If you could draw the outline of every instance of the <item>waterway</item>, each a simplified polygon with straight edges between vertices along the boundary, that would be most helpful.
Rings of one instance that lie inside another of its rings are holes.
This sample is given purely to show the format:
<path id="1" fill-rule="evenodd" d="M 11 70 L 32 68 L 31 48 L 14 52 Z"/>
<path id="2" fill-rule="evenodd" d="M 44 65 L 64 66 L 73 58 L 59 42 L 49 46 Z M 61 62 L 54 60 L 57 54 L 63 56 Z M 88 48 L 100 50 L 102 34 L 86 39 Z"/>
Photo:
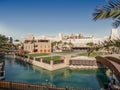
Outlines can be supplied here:
<path id="1" fill-rule="evenodd" d="M 84 70 L 76 69 L 69 69 L 69 68 L 57 70 L 52 72 L 46 70 L 39 67 L 34 66 L 18 60 L 16 60 L 12 58 L 5 58 L 5 72 L 6 70 L 5 76 L 5 80 L 9 81 L 22 82 L 38 84 L 50 84 L 55 85 L 59 87 L 65 87 L 86 88 L 92 88 L 92 90 L 99 90 L 102 86 L 103 88 L 103 84 L 107 82 L 108 84 L 109 80 L 109 79 L 106 75 L 106 69 L 82 69 Z"/>

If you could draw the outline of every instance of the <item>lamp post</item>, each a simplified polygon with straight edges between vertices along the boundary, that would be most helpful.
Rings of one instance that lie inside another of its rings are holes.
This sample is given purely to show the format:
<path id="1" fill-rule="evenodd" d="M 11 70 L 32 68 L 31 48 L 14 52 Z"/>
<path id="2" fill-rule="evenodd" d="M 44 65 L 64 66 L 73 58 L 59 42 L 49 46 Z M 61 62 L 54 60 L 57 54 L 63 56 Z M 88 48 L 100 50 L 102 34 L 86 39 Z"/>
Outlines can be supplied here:
<path id="1" fill-rule="evenodd" d="M 46 78 L 46 85 L 48 85 L 48 80 Z"/>
<path id="2" fill-rule="evenodd" d="M 46 78 L 46 89 L 49 90 L 48 85 L 48 80 Z"/>
<path id="3" fill-rule="evenodd" d="M 114 75 L 114 71 L 112 69 L 111 72 L 111 76 L 113 80 Z"/>

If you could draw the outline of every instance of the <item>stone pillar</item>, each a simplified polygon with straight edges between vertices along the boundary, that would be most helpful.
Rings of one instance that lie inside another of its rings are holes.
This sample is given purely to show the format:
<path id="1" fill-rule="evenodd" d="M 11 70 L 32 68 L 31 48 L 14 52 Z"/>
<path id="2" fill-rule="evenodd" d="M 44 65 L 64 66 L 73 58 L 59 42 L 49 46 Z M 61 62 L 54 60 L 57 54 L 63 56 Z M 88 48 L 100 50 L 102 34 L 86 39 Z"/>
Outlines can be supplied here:
<path id="1" fill-rule="evenodd" d="M 41 58 L 40 57 L 40 62 L 43 63 L 43 59 Z"/>
<path id="2" fill-rule="evenodd" d="M 52 72 L 53 69 L 53 60 L 50 60 L 50 66 Z"/>
<path id="3" fill-rule="evenodd" d="M 30 56 L 28 56 L 27 63 L 30 59 Z"/>
<path id="4" fill-rule="evenodd" d="M 50 60 L 50 65 L 53 66 L 53 60 Z"/>
<path id="5" fill-rule="evenodd" d="M 13 55 L 14 58 L 16 58 L 15 52 Z"/>
<path id="6" fill-rule="evenodd" d="M 64 63 L 67 65 L 69 65 L 69 62 L 71 58 L 71 56 L 65 56 Z"/>
<path id="7" fill-rule="evenodd" d="M 33 57 L 33 61 L 35 61 L 35 59 L 37 58 Z"/>

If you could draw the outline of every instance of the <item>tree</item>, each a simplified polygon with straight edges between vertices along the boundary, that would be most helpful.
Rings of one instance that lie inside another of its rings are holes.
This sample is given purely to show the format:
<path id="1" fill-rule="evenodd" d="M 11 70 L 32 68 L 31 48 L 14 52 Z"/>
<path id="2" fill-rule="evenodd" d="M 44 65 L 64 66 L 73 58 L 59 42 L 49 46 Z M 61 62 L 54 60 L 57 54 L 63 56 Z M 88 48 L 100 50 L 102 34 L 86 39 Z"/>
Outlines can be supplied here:
<path id="1" fill-rule="evenodd" d="M 94 13 L 93 14 L 93 18 L 94 20 L 103 19 L 112 18 L 115 22 L 114 21 L 113 25 L 116 29 L 120 24 L 120 0 L 106 0 L 108 1 L 106 5 L 100 6 L 96 8 Z"/>
<path id="2" fill-rule="evenodd" d="M 114 49 L 115 53 L 119 53 L 120 51 L 120 39 L 115 40 L 113 42 L 115 43 L 113 44 L 115 48 L 115 51 Z"/>
<path id="3" fill-rule="evenodd" d="M 73 44 L 70 42 L 68 44 L 70 48 L 70 51 L 72 51 Z"/>
<path id="4" fill-rule="evenodd" d="M 19 42 L 18 38 L 17 40 L 16 38 L 15 42 Z"/>
<path id="5" fill-rule="evenodd" d="M 102 46 L 104 50 L 107 50 L 107 52 L 112 53 L 114 50 L 113 51 L 114 47 L 114 40 L 104 40 L 106 41 L 102 42 Z"/>
<path id="6" fill-rule="evenodd" d="M 112 52 L 117 53 L 119 53 L 120 51 L 120 39 L 115 39 L 117 40 L 106 40 L 101 44 L 102 48 L 103 48 L 109 52 L 112 53 Z"/>
<path id="7" fill-rule="evenodd" d="M 51 47 L 52 53 L 57 46 L 58 49 L 58 43 L 59 42 L 55 41 L 51 43 Z"/>
<path id="8" fill-rule="evenodd" d="M 87 49 L 88 55 L 89 57 L 90 55 L 94 50 L 94 43 L 92 42 L 90 42 L 85 45 L 89 46 L 88 51 Z"/>
<path id="9" fill-rule="evenodd" d="M 90 54 L 96 51 L 100 51 L 98 50 L 102 49 L 102 45 L 91 42 L 90 42 L 85 45 L 89 46 L 88 50 L 87 51 L 89 57 L 90 55 Z"/>
<path id="10" fill-rule="evenodd" d="M 5 51 L 9 49 L 9 45 L 7 44 L 8 42 L 8 38 L 5 36 L 0 34 L 0 51 Z"/>
<path id="11" fill-rule="evenodd" d="M 2 44 L 7 43 L 8 39 L 8 38 L 3 35 L 0 34 L 0 44 Z"/>

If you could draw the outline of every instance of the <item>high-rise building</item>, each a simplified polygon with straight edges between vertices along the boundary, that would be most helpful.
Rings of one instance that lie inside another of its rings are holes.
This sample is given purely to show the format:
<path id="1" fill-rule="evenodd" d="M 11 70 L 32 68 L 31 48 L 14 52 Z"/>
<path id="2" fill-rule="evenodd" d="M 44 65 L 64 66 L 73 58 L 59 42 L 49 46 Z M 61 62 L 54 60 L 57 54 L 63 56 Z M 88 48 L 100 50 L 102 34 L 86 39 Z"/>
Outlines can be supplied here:
<path id="1" fill-rule="evenodd" d="M 63 34 L 61 33 L 59 33 L 59 39 L 62 40 L 63 38 Z"/>

